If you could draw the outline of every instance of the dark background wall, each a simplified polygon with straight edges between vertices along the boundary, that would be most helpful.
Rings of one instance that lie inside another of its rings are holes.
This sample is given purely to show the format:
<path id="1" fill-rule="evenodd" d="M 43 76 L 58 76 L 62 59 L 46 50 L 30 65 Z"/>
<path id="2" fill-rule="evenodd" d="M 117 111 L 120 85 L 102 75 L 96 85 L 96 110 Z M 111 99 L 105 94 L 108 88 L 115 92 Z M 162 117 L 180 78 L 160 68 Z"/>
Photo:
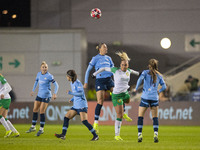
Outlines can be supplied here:
<path id="1" fill-rule="evenodd" d="M 193 57 L 200 54 L 200 51 L 195 52 L 191 51 L 187 53 L 185 43 L 188 42 L 185 37 L 189 34 L 198 34 L 200 31 L 199 25 L 200 21 L 199 17 L 200 13 L 200 0 L 158 0 L 100 0 L 33 0 L 31 2 L 31 28 L 42 29 L 60 29 L 81 28 L 85 29 L 88 43 L 88 52 L 87 65 L 93 56 L 97 54 L 95 47 L 99 42 L 103 42 L 107 43 L 109 50 L 108 56 L 109 54 L 117 66 L 119 63 L 114 53 L 118 50 L 125 50 L 131 58 L 130 67 L 136 70 L 141 70 L 145 69 L 149 58 L 155 58 L 159 60 L 160 70 L 163 73 Z M 95 7 L 100 8 L 102 12 L 102 17 L 96 21 L 90 17 L 90 10 Z M 167 37 L 171 39 L 173 45 L 167 50 L 162 49 L 160 45 L 160 41 L 163 37 Z M 115 45 L 116 41 L 120 46 Z"/>

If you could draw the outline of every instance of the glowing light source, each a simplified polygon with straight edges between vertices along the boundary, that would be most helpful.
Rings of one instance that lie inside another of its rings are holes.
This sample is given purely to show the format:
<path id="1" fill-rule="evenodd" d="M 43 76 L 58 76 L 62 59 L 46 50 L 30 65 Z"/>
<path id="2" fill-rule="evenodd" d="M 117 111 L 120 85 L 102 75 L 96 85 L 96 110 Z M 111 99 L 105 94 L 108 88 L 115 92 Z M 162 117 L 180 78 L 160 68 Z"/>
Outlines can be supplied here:
<path id="1" fill-rule="evenodd" d="M 3 14 L 5 15 L 8 14 L 8 10 L 3 10 L 2 13 Z"/>
<path id="2" fill-rule="evenodd" d="M 12 19 L 16 19 L 17 17 L 16 13 L 15 15 L 14 13 L 12 16 Z"/>
<path id="3" fill-rule="evenodd" d="M 161 39 L 160 44 L 163 49 L 167 49 L 171 47 L 171 40 L 170 39 L 165 37 L 166 38 Z"/>

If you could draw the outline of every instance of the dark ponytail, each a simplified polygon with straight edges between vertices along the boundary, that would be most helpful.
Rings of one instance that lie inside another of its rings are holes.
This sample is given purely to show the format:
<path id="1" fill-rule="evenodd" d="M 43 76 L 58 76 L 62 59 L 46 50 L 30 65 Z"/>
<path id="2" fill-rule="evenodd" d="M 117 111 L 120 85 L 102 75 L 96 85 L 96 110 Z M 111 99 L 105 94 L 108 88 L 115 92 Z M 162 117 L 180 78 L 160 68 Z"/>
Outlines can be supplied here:
<path id="1" fill-rule="evenodd" d="M 99 43 L 96 47 L 97 50 L 99 51 L 99 50 L 102 46 L 103 45 L 106 43 Z"/>
<path id="2" fill-rule="evenodd" d="M 74 83 L 77 79 L 77 75 L 75 71 L 73 70 L 68 70 L 66 74 L 68 75 L 66 76 L 68 76 L 72 79 L 72 83 Z"/>

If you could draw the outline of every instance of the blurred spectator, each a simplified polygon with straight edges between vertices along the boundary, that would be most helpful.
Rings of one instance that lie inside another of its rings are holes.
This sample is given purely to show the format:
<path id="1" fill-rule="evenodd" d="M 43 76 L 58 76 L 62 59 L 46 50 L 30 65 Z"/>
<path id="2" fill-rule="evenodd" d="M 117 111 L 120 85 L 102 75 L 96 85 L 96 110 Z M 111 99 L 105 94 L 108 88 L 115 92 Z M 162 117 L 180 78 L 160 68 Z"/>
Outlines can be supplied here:
<path id="1" fill-rule="evenodd" d="M 171 101 L 172 100 L 171 95 L 170 89 L 169 85 L 166 84 L 166 88 L 163 92 L 159 93 L 159 101 L 162 102 L 167 101 Z"/>
<path id="2" fill-rule="evenodd" d="M 89 90 L 87 92 L 87 100 L 91 101 L 92 100 L 96 100 L 97 99 L 96 96 L 96 91 L 93 85 L 90 85 Z"/>
<path id="3" fill-rule="evenodd" d="M 190 75 L 189 75 L 187 79 L 186 78 L 185 83 L 189 82 L 191 84 L 190 91 L 191 92 L 199 90 L 198 89 L 198 84 L 199 80 L 198 79 L 193 77 Z"/>
<path id="4" fill-rule="evenodd" d="M 191 83 L 189 81 L 185 81 L 185 82 L 178 90 L 176 94 L 173 99 L 174 100 L 176 101 L 189 100 L 189 95 L 191 87 Z"/>

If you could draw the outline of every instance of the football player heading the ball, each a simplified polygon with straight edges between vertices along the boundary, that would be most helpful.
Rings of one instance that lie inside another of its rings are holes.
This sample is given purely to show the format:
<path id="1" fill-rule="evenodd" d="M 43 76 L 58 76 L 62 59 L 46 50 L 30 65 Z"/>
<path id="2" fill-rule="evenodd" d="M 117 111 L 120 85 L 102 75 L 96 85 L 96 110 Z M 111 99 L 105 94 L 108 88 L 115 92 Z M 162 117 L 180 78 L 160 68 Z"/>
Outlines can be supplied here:
<path id="1" fill-rule="evenodd" d="M 103 106 L 105 92 L 108 90 L 112 91 L 114 86 L 114 83 L 111 77 L 112 75 L 112 73 L 105 71 L 96 76 L 95 89 L 96 89 L 97 103 L 95 110 L 95 118 L 93 127 L 97 132 L 98 133 L 99 131 L 98 126 L 98 122 L 102 106 Z M 94 66 L 96 71 L 104 67 L 113 67 L 114 65 L 114 64 L 110 56 L 106 55 L 108 50 L 107 45 L 104 43 L 99 43 L 99 45 L 95 47 L 98 51 L 100 53 L 93 57 L 89 64 L 85 74 L 85 77 L 84 88 L 87 88 L 88 86 L 88 80 L 90 72 Z"/>
<path id="2" fill-rule="evenodd" d="M 117 114 L 117 118 L 115 121 L 115 140 L 123 140 L 120 136 L 120 130 L 124 113 L 123 106 L 124 103 L 129 103 L 130 101 L 130 96 L 127 90 L 130 86 L 128 84 L 130 80 L 130 74 L 134 74 L 138 76 L 139 74 L 139 72 L 133 70 L 128 68 L 130 59 L 126 53 L 124 52 L 116 52 L 116 53 L 119 57 L 120 55 L 121 61 L 120 67 L 107 67 L 101 68 L 92 75 L 96 76 L 102 72 L 105 71 L 112 72 L 114 76 L 114 86 L 112 94 L 112 102 L 115 108 Z"/>

